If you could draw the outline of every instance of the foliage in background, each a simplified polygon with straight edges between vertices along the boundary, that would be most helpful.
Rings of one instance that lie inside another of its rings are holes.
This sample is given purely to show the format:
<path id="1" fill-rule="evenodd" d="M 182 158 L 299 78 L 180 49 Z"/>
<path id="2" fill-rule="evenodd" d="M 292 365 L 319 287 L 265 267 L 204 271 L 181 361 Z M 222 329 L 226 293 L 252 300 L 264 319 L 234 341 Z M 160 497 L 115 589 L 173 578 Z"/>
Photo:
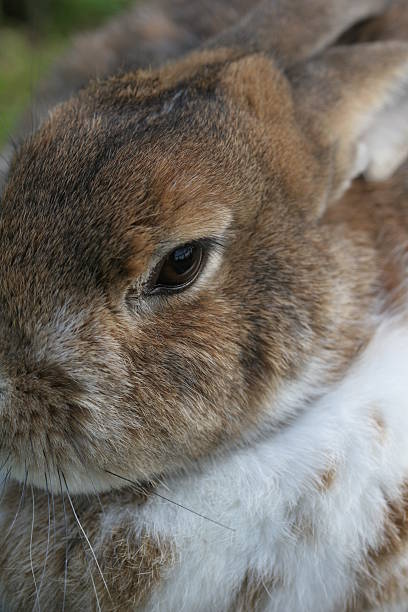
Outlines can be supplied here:
<path id="1" fill-rule="evenodd" d="M 0 0 L 0 147 L 6 141 L 23 109 L 28 105 L 35 85 L 40 77 L 44 75 L 53 61 L 64 49 L 68 43 L 70 35 L 75 31 L 93 27 L 128 5 L 131 0 Z"/>

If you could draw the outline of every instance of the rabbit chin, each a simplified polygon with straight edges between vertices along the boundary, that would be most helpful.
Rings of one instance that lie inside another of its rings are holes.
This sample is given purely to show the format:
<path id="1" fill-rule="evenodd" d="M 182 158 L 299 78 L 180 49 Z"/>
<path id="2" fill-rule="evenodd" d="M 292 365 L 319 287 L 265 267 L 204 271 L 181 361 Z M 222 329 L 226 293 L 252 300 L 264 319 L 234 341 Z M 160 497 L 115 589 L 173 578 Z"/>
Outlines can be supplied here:
<path id="1" fill-rule="evenodd" d="M 136 474 L 133 481 L 130 476 L 127 476 L 128 481 L 116 475 L 112 467 L 112 475 L 106 472 L 93 466 L 88 467 L 69 464 L 63 465 L 58 469 L 47 469 L 47 476 L 44 469 L 19 464 L 8 461 L 6 464 L 7 455 L 3 457 L 0 453 L 0 466 L 4 464 L 8 466 L 4 473 L 3 479 L 9 478 L 20 483 L 22 487 L 27 488 L 35 487 L 44 490 L 57 494 L 64 492 L 68 492 L 74 494 L 95 494 L 105 492 L 114 489 L 118 489 L 128 485 L 133 482 L 135 486 L 147 480 L 140 474 Z"/>
<path id="2" fill-rule="evenodd" d="M 54 461 L 42 455 L 37 464 L 30 460 L 30 446 L 28 441 L 25 449 L 21 447 L 19 456 L 13 456 L 13 451 L 4 448 L 0 450 L 0 478 L 6 480 L 10 479 L 19 482 L 22 487 L 33 487 L 59 494 L 64 491 L 74 494 L 96 494 L 131 486 L 142 487 L 147 483 L 159 482 L 164 475 L 174 475 L 191 471 L 199 471 L 207 462 L 209 458 L 206 454 L 193 458 L 188 458 L 181 453 L 174 463 L 168 460 L 146 461 L 146 452 L 141 452 L 139 459 L 128 454 L 125 466 L 120 460 L 110 461 L 106 456 L 98 462 L 93 458 L 89 461 L 76 459 L 68 447 L 61 451 L 59 459 Z M 297 378 L 280 386 L 265 397 L 263 408 L 260 412 L 258 421 L 242 431 L 230 440 L 220 441 L 218 448 L 212 448 L 212 460 L 217 459 L 243 447 L 251 446 L 261 439 L 268 438 L 292 422 L 314 401 L 326 393 L 329 387 L 325 380 L 331 376 L 330 360 L 321 355 L 310 359 Z"/>

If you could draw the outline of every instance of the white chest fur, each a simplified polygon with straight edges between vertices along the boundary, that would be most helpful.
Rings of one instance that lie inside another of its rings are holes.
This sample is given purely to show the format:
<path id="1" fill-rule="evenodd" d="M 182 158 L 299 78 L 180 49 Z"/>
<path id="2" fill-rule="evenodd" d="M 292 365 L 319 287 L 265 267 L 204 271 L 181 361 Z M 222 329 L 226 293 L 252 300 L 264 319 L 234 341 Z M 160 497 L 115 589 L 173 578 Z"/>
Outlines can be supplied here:
<path id="1" fill-rule="evenodd" d="M 208 465 L 200 474 L 171 480 L 159 492 L 234 529 L 230 531 L 156 498 L 152 498 L 134 517 L 135 529 L 157 535 L 176 544 L 176 562 L 149 601 L 148 610 L 178 611 L 225 611 L 231 605 L 248 571 L 273 587 L 267 609 L 271 611 L 300 612 L 341 610 L 347 595 L 351 595 L 355 586 L 355 575 L 368 549 L 376 547 L 380 541 L 388 500 L 397 498 L 402 484 L 408 477 L 408 325 L 392 322 L 382 325 L 362 357 L 339 386 L 308 409 L 290 426 L 254 447 L 240 451 Z"/>

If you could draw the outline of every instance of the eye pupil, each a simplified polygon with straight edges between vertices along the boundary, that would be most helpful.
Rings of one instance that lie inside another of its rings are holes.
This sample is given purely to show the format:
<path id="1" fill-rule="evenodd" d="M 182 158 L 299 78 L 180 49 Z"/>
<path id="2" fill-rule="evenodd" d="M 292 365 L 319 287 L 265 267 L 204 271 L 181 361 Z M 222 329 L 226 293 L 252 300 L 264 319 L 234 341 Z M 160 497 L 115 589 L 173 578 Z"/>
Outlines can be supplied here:
<path id="1" fill-rule="evenodd" d="M 153 284 L 152 291 L 157 293 L 161 290 L 180 290 L 185 288 L 193 282 L 197 277 L 201 269 L 203 261 L 203 246 L 199 243 L 190 243 L 176 248 L 162 261 L 158 268 Z"/>
<path id="2" fill-rule="evenodd" d="M 174 269 L 180 274 L 184 274 L 192 264 L 194 253 L 194 248 L 190 245 L 186 245 L 173 251 L 170 255 Z"/>

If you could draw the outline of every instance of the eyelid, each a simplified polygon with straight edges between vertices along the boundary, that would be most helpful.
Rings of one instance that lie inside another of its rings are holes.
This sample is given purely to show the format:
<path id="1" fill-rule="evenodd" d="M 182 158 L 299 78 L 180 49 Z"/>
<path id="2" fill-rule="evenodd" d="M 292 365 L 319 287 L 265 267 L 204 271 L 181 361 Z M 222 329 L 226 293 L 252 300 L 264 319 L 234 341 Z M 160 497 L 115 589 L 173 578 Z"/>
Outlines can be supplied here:
<path id="1" fill-rule="evenodd" d="M 144 288 L 148 286 L 150 279 L 154 276 L 155 272 L 165 258 L 174 250 L 181 246 L 192 243 L 200 243 L 205 250 L 205 260 L 198 278 L 192 285 L 200 284 L 200 277 L 206 276 L 206 271 L 214 257 L 221 256 L 227 245 L 225 237 L 221 236 L 213 237 L 208 237 L 176 242 L 172 241 L 161 242 L 159 249 L 156 252 L 156 256 L 152 258 L 152 262 L 148 269 L 142 276 L 135 280 L 131 287 L 127 291 L 126 299 L 134 303 L 134 301 L 138 302 L 142 298 L 160 298 L 160 295 L 150 295 L 144 294 Z M 166 245 L 165 251 L 162 247 Z"/>
<path id="2" fill-rule="evenodd" d="M 200 244 L 204 248 L 209 250 L 216 248 L 221 250 L 226 248 L 226 244 L 225 237 L 218 237 L 188 238 L 184 240 L 173 241 L 163 241 L 160 243 L 154 258 L 155 262 L 154 267 L 161 261 L 167 257 L 170 253 L 176 249 L 188 244 Z"/>
<path id="3" fill-rule="evenodd" d="M 149 267 L 143 275 L 143 284 L 146 284 L 162 261 L 172 253 L 175 249 L 191 243 L 199 244 L 206 250 L 207 254 L 211 254 L 215 250 L 222 252 L 226 247 L 226 241 L 224 237 L 220 236 L 215 237 L 211 236 L 212 237 L 194 238 L 187 238 L 184 240 L 178 240 L 164 241 L 160 242 L 158 248 L 153 256 Z"/>

